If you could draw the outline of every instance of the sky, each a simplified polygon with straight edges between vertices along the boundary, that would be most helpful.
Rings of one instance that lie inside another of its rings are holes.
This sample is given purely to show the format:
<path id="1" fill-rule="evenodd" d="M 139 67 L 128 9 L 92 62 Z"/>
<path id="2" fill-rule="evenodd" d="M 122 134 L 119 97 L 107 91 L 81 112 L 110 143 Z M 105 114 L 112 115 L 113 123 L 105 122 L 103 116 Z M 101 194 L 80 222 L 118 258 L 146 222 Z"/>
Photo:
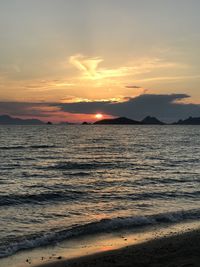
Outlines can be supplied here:
<path id="1" fill-rule="evenodd" d="M 100 113 L 105 117 L 126 116 L 134 119 L 140 119 L 147 115 L 154 115 L 163 120 L 170 121 L 191 116 L 200 116 L 200 33 L 199 29 L 200 21 L 200 0 L 194 0 L 72 0 L 0 0 L 0 113 L 23 118 L 37 118 L 47 121 L 72 121 L 77 122 L 95 120 L 95 114 Z"/>

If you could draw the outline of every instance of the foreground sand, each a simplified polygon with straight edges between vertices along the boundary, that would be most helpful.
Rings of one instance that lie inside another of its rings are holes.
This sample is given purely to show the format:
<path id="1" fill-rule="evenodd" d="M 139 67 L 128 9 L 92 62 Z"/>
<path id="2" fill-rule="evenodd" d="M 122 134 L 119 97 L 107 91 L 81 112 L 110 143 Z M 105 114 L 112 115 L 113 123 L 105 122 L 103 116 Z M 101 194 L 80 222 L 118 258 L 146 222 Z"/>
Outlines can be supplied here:
<path id="1" fill-rule="evenodd" d="M 126 247 L 118 250 L 106 252 L 71 260 L 63 260 L 61 259 L 56 262 L 52 263 L 44 264 L 37 267 L 131 267 L 173 267 L 192 267 L 190 266 L 200 267 L 200 229 L 195 231 L 186 233 L 175 236 L 149 241 L 145 243 L 137 245 L 131 246 Z"/>

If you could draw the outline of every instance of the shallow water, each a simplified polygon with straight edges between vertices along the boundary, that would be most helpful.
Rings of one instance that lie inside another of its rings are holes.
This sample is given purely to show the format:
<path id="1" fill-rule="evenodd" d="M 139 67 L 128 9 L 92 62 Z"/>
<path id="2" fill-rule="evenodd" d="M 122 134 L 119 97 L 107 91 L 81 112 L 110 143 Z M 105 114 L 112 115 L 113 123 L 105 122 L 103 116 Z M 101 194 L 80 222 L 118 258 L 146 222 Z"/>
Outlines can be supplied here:
<path id="1" fill-rule="evenodd" d="M 110 232 L 119 229 L 139 227 L 146 225 L 155 225 L 164 222 L 182 222 L 189 219 L 198 220 L 200 216 L 200 148 L 200 128 L 191 126 L 33 126 L 0 126 L 0 133 L 0 226 L 0 257 L 11 255 L 22 249 L 35 247 L 87 234 Z"/>

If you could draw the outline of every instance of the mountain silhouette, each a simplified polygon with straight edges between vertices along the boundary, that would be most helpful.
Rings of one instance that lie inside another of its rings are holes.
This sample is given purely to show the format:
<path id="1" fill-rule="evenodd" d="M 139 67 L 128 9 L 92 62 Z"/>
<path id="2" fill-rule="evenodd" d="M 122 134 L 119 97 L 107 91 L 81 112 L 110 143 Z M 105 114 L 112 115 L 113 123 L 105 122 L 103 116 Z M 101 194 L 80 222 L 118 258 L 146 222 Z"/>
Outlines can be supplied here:
<path id="1" fill-rule="evenodd" d="M 142 121 L 141 120 L 142 124 L 155 125 L 162 125 L 166 124 L 164 123 L 156 118 L 157 117 L 146 116 L 148 117 L 145 117 Z"/>
<path id="2" fill-rule="evenodd" d="M 147 116 L 147 117 L 142 120 L 143 121 L 138 121 L 130 119 L 125 117 L 121 117 L 112 119 L 106 119 L 97 121 L 93 124 L 106 125 L 108 124 L 113 125 L 117 124 L 120 125 L 162 125 L 166 124 L 154 117 L 148 116 Z"/>
<path id="3" fill-rule="evenodd" d="M 117 125 L 115 124 L 120 125 L 139 125 L 142 123 L 138 121 L 137 121 L 124 117 L 120 117 L 118 118 L 110 119 L 106 119 L 100 120 L 95 122 L 94 124 L 104 124 Z"/>
<path id="4" fill-rule="evenodd" d="M 179 125 L 200 125 L 200 117 L 190 117 L 184 120 L 180 120 L 176 123 L 174 124 Z"/>
<path id="5" fill-rule="evenodd" d="M 131 119 L 125 117 L 121 117 L 110 119 L 105 119 L 97 121 L 92 124 L 97 125 L 166 125 L 165 123 L 159 120 L 155 117 L 147 116 L 141 121 L 139 121 Z M 40 120 L 36 119 L 25 119 L 15 118 L 8 115 L 0 115 L 0 125 L 38 125 L 53 124 L 50 122 L 46 123 Z M 178 122 L 172 123 L 170 124 L 175 125 L 200 125 L 200 117 L 190 117 L 184 120 L 179 120 Z M 61 122 L 60 125 L 70 125 L 74 123 L 65 122 Z M 91 123 L 84 122 L 81 124 L 85 125 Z"/>
<path id="6" fill-rule="evenodd" d="M 0 115 L 0 124 L 7 125 L 42 125 L 45 123 L 41 121 L 36 119 L 24 119 L 14 118 L 7 115 Z"/>

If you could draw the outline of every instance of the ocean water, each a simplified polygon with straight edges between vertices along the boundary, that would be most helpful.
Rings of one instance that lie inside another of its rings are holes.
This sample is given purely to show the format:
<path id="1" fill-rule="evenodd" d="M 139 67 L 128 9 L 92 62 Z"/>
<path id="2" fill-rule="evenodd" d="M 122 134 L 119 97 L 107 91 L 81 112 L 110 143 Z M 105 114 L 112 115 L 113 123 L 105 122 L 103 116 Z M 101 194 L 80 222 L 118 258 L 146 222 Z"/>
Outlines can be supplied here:
<path id="1" fill-rule="evenodd" d="M 114 231 L 126 228 L 133 228 L 166 223 L 182 222 L 188 220 L 200 220 L 200 128 L 191 126 L 93 126 L 51 126 L 0 126 L 0 258 L 12 255 L 18 251 L 50 244 L 74 237 Z"/>

